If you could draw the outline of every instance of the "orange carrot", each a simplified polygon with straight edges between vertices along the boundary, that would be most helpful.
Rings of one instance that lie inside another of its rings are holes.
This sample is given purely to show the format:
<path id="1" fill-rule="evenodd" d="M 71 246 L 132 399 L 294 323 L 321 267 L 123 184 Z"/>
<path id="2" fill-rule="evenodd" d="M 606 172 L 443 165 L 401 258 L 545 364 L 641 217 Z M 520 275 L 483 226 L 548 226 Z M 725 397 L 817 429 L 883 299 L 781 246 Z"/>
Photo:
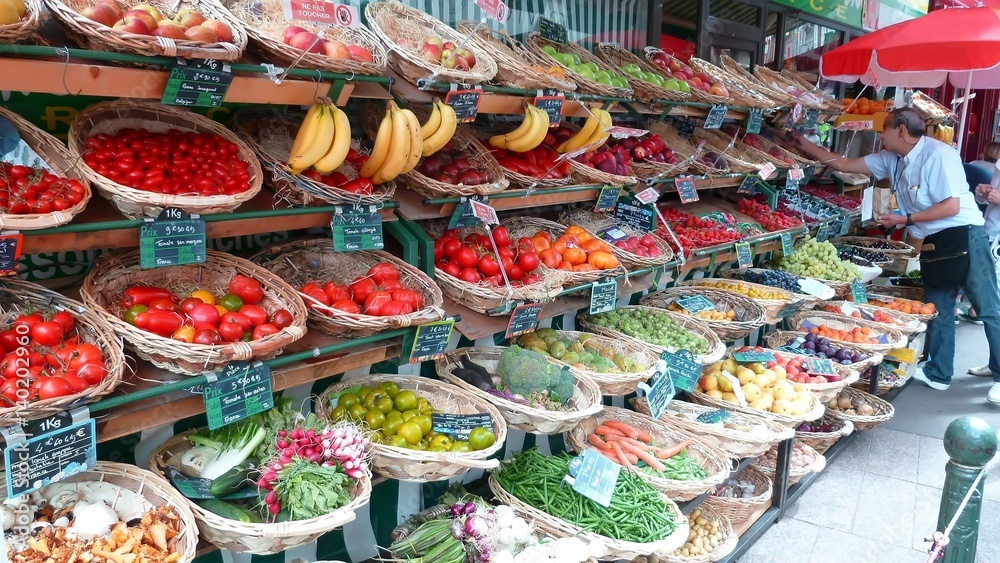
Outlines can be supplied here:
<path id="1" fill-rule="evenodd" d="M 611 448 L 606 449 L 594 448 L 596 451 L 610 460 L 617 464 L 620 464 L 620 462 L 616 455 Z"/>
<path id="2" fill-rule="evenodd" d="M 665 471 L 665 466 L 653 456 L 649 454 L 642 448 L 626 443 L 615 442 L 612 446 L 622 448 L 625 452 L 630 452 L 637 456 L 638 458 L 657 471 Z"/>
<path id="3" fill-rule="evenodd" d="M 615 435 L 624 437 L 626 435 L 619 430 L 605 425 L 599 425 L 595 428 L 594 433 L 601 436 Z"/>
<path id="4" fill-rule="evenodd" d="M 685 440 L 674 445 L 668 448 L 661 449 L 657 454 L 656 457 L 662 460 L 668 459 L 678 454 L 690 445 L 690 440 Z"/>
<path id="5" fill-rule="evenodd" d="M 634 428 L 626 423 L 614 420 L 605 420 L 602 424 L 613 429 L 617 430 L 625 436 L 633 439 L 637 439 L 639 432 Z"/>
<path id="6" fill-rule="evenodd" d="M 632 453 L 623 450 L 623 452 L 631 465 L 638 465 L 638 457 Z"/>
<path id="7" fill-rule="evenodd" d="M 640 441 L 618 436 L 610 436 L 606 438 L 608 442 L 618 442 L 631 445 L 656 454 L 658 454 L 664 449 L 648 444 L 646 444 Z"/>
<path id="8" fill-rule="evenodd" d="M 595 434 L 590 434 L 588 437 L 588 441 L 591 445 L 600 450 L 608 450 L 610 447 L 608 443 L 603 440 Z"/>
<path id="9" fill-rule="evenodd" d="M 622 448 L 617 442 L 612 442 L 611 447 L 613 452 L 618 459 L 618 463 L 623 466 L 628 467 L 632 465 L 629 461 Z"/>
<path id="10" fill-rule="evenodd" d="M 652 442 L 652 437 L 649 433 L 643 430 L 638 429 L 638 435 L 637 439 L 642 442 L 648 444 Z"/>

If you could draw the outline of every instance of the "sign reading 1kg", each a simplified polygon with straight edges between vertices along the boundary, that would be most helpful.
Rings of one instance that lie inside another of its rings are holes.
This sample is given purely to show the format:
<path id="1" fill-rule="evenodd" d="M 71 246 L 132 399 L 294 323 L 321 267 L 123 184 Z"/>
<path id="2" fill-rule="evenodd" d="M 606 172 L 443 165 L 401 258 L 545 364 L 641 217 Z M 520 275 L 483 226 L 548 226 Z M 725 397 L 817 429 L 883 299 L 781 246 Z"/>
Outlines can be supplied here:
<path id="1" fill-rule="evenodd" d="M 167 266 L 192 264 L 205 262 L 207 257 L 206 246 L 206 232 L 205 221 L 196 215 L 189 216 L 184 211 L 174 208 L 165 208 L 155 220 L 147 219 L 140 228 L 140 267 L 144 269 Z"/>

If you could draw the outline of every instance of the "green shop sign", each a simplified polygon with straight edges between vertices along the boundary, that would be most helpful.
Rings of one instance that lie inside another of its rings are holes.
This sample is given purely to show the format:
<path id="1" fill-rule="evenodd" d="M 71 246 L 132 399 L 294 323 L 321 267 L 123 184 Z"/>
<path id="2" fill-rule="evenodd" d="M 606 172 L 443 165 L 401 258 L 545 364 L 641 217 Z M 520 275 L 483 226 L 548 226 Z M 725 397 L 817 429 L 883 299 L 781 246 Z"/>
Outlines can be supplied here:
<path id="1" fill-rule="evenodd" d="M 805 13 L 813 14 L 831 21 L 857 28 L 862 28 L 863 4 L 872 4 L 871 0 L 772 0 L 776 3 L 788 6 Z"/>

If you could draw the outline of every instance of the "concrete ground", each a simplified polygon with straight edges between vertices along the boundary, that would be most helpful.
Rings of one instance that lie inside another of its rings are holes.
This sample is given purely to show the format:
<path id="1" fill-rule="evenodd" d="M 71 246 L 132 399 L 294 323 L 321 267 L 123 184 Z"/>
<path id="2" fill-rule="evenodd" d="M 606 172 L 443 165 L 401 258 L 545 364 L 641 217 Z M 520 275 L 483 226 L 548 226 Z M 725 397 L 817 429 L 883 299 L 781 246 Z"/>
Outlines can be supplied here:
<path id="1" fill-rule="evenodd" d="M 1000 429 L 1000 409 L 984 401 L 992 379 L 967 375 L 967 369 L 987 364 L 988 350 L 981 326 L 963 323 L 957 326 L 957 348 L 954 378 L 950 389 L 942 393 L 913 381 L 894 399 L 895 414 L 892 420 L 876 429 L 863 432 L 786 512 L 782 521 L 772 526 L 739 561 L 743 563 L 923 563 L 927 557 L 925 539 L 935 532 L 947 460 L 941 438 L 948 424 L 957 417 L 971 415 L 983 417 L 996 429 Z M 1000 475 L 987 478 L 976 562 L 1000 563 Z"/>

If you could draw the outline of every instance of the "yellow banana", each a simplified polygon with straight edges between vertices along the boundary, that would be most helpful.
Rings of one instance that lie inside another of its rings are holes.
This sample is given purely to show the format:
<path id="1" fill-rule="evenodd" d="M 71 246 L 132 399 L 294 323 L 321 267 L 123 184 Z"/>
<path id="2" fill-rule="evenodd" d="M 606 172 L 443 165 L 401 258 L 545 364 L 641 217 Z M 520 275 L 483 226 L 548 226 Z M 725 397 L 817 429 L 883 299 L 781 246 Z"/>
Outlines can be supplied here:
<path id="1" fill-rule="evenodd" d="M 593 145 L 586 152 L 591 152 L 604 145 L 610 136 L 610 134 L 606 130 L 612 126 L 612 121 L 610 113 L 602 109 L 596 109 L 595 112 L 599 119 L 599 126 L 593 137 L 585 145 Z"/>
<path id="2" fill-rule="evenodd" d="M 422 156 L 429 156 L 434 154 L 440 150 L 450 141 L 454 134 L 457 127 L 457 117 L 453 108 L 439 101 L 435 105 L 441 120 L 440 126 L 433 134 L 428 137 L 424 137 L 422 149 Z"/>
<path id="3" fill-rule="evenodd" d="M 520 126 L 514 130 L 504 135 L 495 135 L 489 139 L 489 144 L 494 147 L 499 148 L 508 148 L 508 145 L 518 140 L 534 131 L 534 127 L 535 113 L 526 108 L 525 113 L 525 117 Z"/>
<path id="4" fill-rule="evenodd" d="M 359 176 L 363 178 L 372 178 L 377 173 L 384 163 L 389 152 L 390 142 L 392 135 L 392 126 L 391 111 L 386 111 L 375 138 L 373 148 L 368 159 L 359 172 Z"/>
<path id="5" fill-rule="evenodd" d="M 372 179 L 376 186 L 392 180 L 400 174 L 407 162 L 409 153 L 410 135 L 408 128 L 408 117 L 390 100 L 392 123 L 392 132 L 388 154 L 382 166 Z"/>
<path id="6" fill-rule="evenodd" d="M 439 100 L 435 99 L 432 111 L 426 123 L 421 128 L 421 138 L 425 140 L 431 137 L 440 127 L 442 123 L 442 116 L 439 104 Z"/>
<path id="7" fill-rule="evenodd" d="M 312 105 L 304 118 L 296 135 L 287 162 L 291 162 L 294 157 L 302 152 L 304 148 L 311 145 L 319 128 L 320 114 L 324 108 L 324 103 L 317 102 Z"/>
<path id="8" fill-rule="evenodd" d="M 589 116 L 580 131 L 568 139 L 557 148 L 557 152 L 564 153 L 579 149 L 590 141 L 594 134 L 598 129 L 600 122 L 595 113 Z"/>
<path id="9" fill-rule="evenodd" d="M 533 149 L 542 143 L 548 132 L 549 119 L 547 113 L 530 105 L 526 109 L 534 115 L 532 124 L 533 128 L 530 133 L 512 142 L 507 142 L 507 149 L 516 152 L 526 152 Z"/>
<path id="10" fill-rule="evenodd" d="M 317 120 L 315 136 L 310 140 L 308 145 L 303 146 L 300 152 L 292 156 L 288 164 L 288 170 L 293 174 L 299 174 L 320 160 L 328 150 L 333 142 L 335 125 L 333 115 L 325 105 L 320 110 Z"/>
<path id="11" fill-rule="evenodd" d="M 345 159 L 351 146 L 351 129 L 349 119 L 346 113 L 338 107 L 332 104 L 330 110 L 332 113 L 335 126 L 334 138 L 327 153 L 318 161 L 314 165 L 315 170 L 321 174 L 328 174 L 341 166 Z"/>
<path id="12" fill-rule="evenodd" d="M 414 169 L 422 156 L 423 140 L 419 122 L 414 113 L 410 109 L 400 110 L 406 115 L 409 138 L 409 151 L 407 160 L 400 174 L 404 174 Z"/>

